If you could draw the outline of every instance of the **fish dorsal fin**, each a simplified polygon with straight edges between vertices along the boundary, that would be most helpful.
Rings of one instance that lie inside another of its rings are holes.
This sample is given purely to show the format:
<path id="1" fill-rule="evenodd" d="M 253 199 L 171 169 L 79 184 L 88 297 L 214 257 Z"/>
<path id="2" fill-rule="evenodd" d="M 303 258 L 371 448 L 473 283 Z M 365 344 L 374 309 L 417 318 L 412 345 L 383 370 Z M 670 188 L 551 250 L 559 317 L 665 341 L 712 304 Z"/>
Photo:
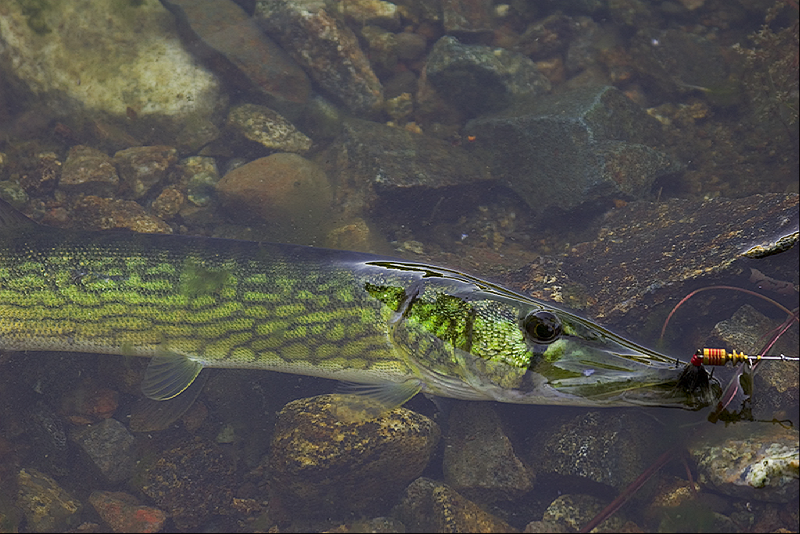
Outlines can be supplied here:
<path id="1" fill-rule="evenodd" d="M 22 213 L 4 200 L 0 199 L 0 232 L 6 231 L 12 229 L 31 228 L 35 228 L 40 225 Z"/>
<path id="2" fill-rule="evenodd" d="M 203 368 L 202 364 L 190 359 L 186 356 L 169 352 L 156 355 L 152 358 L 145 372 L 142 384 L 142 392 L 149 399 L 159 401 L 167 400 L 177 396 L 189 387 Z"/>

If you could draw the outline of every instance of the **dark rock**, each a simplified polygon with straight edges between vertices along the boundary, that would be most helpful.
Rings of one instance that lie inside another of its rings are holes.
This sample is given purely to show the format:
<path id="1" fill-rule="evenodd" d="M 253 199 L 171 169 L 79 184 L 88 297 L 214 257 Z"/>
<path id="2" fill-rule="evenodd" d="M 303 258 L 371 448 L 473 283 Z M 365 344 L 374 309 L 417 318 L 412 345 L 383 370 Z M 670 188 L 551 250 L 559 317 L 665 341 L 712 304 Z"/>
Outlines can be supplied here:
<path id="1" fill-rule="evenodd" d="M 155 460 L 139 467 L 140 473 L 135 479 L 140 485 L 141 491 L 151 498 L 157 506 L 171 515 L 177 527 L 182 530 L 195 529 L 213 514 L 224 513 L 229 510 L 233 498 L 234 470 L 230 461 L 218 447 L 198 438 L 165 451 Z"/>
<path id="2" fill-rule="evenodd" d="M 574 20 L 560 12 L 556 12 L 528 26 L 520 37 L 515 49 L 534 60 L 547 59 L 565 52 L 572 42 L 573 32 L 578 23 Z"/>
<path id="3" fill-rule="evenodd" d="M 800 383 L 800 375 L 797 361 L 762 361 L 757 364 L 757 372 L 753 373 L 753 394 L 751 400 L 752 415 L 759 420 L 789 420 L 796 429 L 800 423 L 798 419 L 798 398 Z M 753 356 L 760 354 L 766 344 L 780 327 L 779 321 L 767 317 L 748 304 L 741 307 L 727 320 L 716 324 L 711 334 L 711 338 L 704 343 L 703 347 L 723 347 L 729 350 L 734 350 Z M 797 328 L 788 328 L 768 351 L 770 355 L 796 355 L 798 344 Z"/>
<path id="4" fill-rule="evenodd" d="M 44 152 L 36 155 L 37 164 L 35 168 L 20 177 L 20 184 L 27 192 L 37 195 L 43 195 L 51 193 L 55 189 L 62 171 L 62 163 L 54 152 Z"/>
<path id="5" fill-rule="evenodd" d="M 285 101 L 302 104 L 306 102 L 311 92 L 309 80 L 301 68 L 276 44 L 261 32 L 253 20 L 232 0 L 162 0 L 163 4 L 195 35 L 199 54 L 208 56 L 210 48 L 222 55 L 232 66 L 240 72 L 265 94 L 277 99 L 278 103 Z M 226 74 L 231 75 L 231 69 L 227 69 Z"/>
<path id="6" fill-rule="evenodd" d="M 437 425 L 427 418 L 407 409 L 397 408 L 374 419 L 362 422 L 346 422 L 340 418 L 340 401 L 332 394 L 290 402 L 278 415 L 269 462 L 273 491 L 282 496 L 285 505 L 307 514 L 328 514 L 338 516 L 354 511 L 363 511 L 390 501 L 412 480 L 421 474 L 437 444 L 440 434 Z"/>
<path id="7" fill-rule="evenodd" d="M 216 140 L 220 136 L 220 131 L 216 124 L 207 118 L 199 117 L 192 117 L 183 122 L 184 126 L 178 133 L 175 139 L 175 144 L 181 155 L 186 155 L 196 153 L 203 147 Z"/>
<path id="8" fill-rule="evenodd" d="M 298 153 L 303 154 L 311 148 L 312 141 L 281 115 L 267 107 L 250 104 L 242 104 L 231 109 L 226 123 L 248 139 L 259 143 L 265 147 L 277 151 Z"/>
<path id="9" fill-rule="evenodd" d="M 142 505 L 134 496 L 123 492 L 99 491 L 93 491 L 89 497 L 89 501 L 99 515 L 115 532 L 147 533 L 160 532 L 167 518 L 164 512 L 156 508 Z"/>
<path id="10" fill-rule="evenodd" d="M 82 506 L 80 502 L 65 490 L 52 478 L 32 468 L 27 468 L 20 471 L 17 476 L 18 496 L 16 503 L 23 513 L 27 521 L 27 529 L 34 532 L 64 532 L 77 526 Z"/>
<path id="11" fill-rule="evenodd" d="M 269 223 L 269 234 L 262 237 L 267 240 L 294 242 L 312 244 L 314 239 L 325 235 L 325 226 L 331 206 L 332 192 L 327 176 L 320 166 L 296 154 L 279 153 L 250 162 L 227 173 L 217 185 L 217 190 L 223 203 L 237 221 L 257 221 Z"/>
<path id="12" fill-rule="evenodd" d="M 76 145 L 70 149 L 63 166 L 58 186 L 62 190 L 69 193 L 83 193 L 88 195 L 107 196 L 112 196 L 116 193 L 119 183 L 119 178 L 111 158 L 106 154 L 88 146 Z"/>
<path id="13" fill-rule="evenodd" d="M 117 167 L 121 179 L 122 193 L 129 198 L 138 199 L 148 194 L 152 188 L 162 182 L 167 176 L 170 169 L 177 161 L 177 151 L 174 147 L 162 146 L 147 146 L 145 147 L 134 147 L 119 151 L 114 156 L 114 162 Z"/>
<path id="14" fill-rule="evenodd" d="M 402 32 L 395 35 L 397 47 L 397 53 L 398 59 L 406 61 L 412 61 L 418 58 L 424 52 L 427 45 L 427 41 L 425 37 L 416 33 L 406 32 Z M 386 88 L 387 92 L 388 95 L 388 88 Z"/>
<path id="15" fill-rule="evenodd" d="M 669 98 L 674 98 L 668 95 L 691 93 L 703 95 L 720 104 L 732 104 L 739 98 L 740 89 L 737 80 L 729 79 L 730 66 L 719 45 L 698 34 L 674 29 L 661 30 L 641 29 L 632 41 L 630 52 L 634 60 L 634 66 L 645 78 L 653 86 Z"/>
<path id="16" fill-rule="evenodd" d="M 493 11 L 494 7 L 492 0 L 441 0 L 443 24 L 446 33 L 460 37 L 468 38 L 473 36 L 487 35 L 492 33 Z"/>
<path id="17" fill-rule="evenodd" d="M 563 488 L 573 484 L 582 484 L 572 489 L 579 491 L 594 487 L 600 492 L 600 488 L 586 482 L 589 481 L 621 490 L 638 477 L 655 459 L 654 449 L 657 443 L 658 429 L 651 419 L 633 412 L 617 413 L 609 411 L 593 411 L 573 418 L 560 425 L 537 432 L 531 439 L 528 459 L 537 476 L 546 475 L 550 477 L 558 476 Z M 585 479 L 579 483 L 573 477 Z"/>
<path id="18" fill-rule="evenodd" d="M 116 391 L 100 385 L 95 380 L 84 379 L 60 399 L 59 413 L 68 419 L 72 424 L 81 425 L 96 423 L 113 416 L 118 406 L 118 395 Z"/>
<path id="19" fill-rule="evenodd" d="M 133 447 L 134 438 L 123 424 L 116 420 L 110 418 L 95 424 L 86 426 L 72 431 L 70 437 L 87 455 L 109 482 L 116 483 L 126 480 L 132 475 L 135 462 Z"/>
<path id="20" fill-rule="evenodd" d="M 73 209 L 75 218 L 81 228 L 99 230 L 124 228 L 143 233 L 172 233 L 172 229 L 163 221 L 152 215 L 148 214 L 142 206 L 133 201 L 119 200 L 112 200 L 89 195 L 78 201 Z"/>
<path id="21" fill-rule="evenodd" d="M 562 302 L 573 307 L 585 308 L 590 315 L 613 323 L 622 319 L 641 334 L 643 325 L 661 328 L 670 307 L 662 305 L 669 300 L 676 303 L 694 288 L 717 283 L 750 278 L 753 261 L 747 257 L 749 249 L 768 250 L 785 236 L 798 235 L 798 194 L 769 194 L 737 199 L 688 200 L 674 199 L 659 203 L 635 202 L 609 213 L 597 239 L 577 245 L 563 258 L 542 258 L 530 266 L 523 288 L 536 297 Z M 792 280 L 797 278 L 797 246 L 793 250 L 756 261 L 776 267 L 773 277 Z M 704 337 L 715 323 L 730 316 L 719 314 L 729 309 L 740 294 L 729 292 L 722 310 L 712 308 L 692 315 L 693 323 L 700 316 L 712 323 L 703 330 Z M 643 312 L 658 306 L 664 310 L 656 317 Z"/>
<path id="22" fill-rule="evenodd" d="M 501 519 L 487 512 L 446 485 L 427 478 L 418 478 L 407 487 L 400 503 L 395 507 L 394 514 L 405 524 L 409 532 L 519 532 Z"/>
<path id="23" fill-rule="evenodd" d="M 366 210 L 376 211 L 383 204 L 395 206 L 412 206 L 416 213 L 430 213 L 437 201 L 436 190 L 443 193 L 452 187 L 474 184 L 492 179 L 486 169 L 466 151 L 445 141 L 368 121 L 350 120 L 344 125 L 341 133 L 330 147 L 319 157 L 335 187 L 335 202 L 348 217 L 361 217 Z M 459 202 L 452 202 L 457 210 Z M 458 195 L 447 195 L 452 199 Z"/>
<path id="24" fill-rule="evenodd" d="M 315 0 L 261 0 L 256 3 L 255 18 L 264 30 L 279 42 L 288 53 L 307 70 L 323 90 L 334 99 L 341 102 L 354 114 L 369 116 L 380 110 L 383 102 L 383 90 L 379 80 L 372 70 L 368 60 L 361 49 L 354 33 L 338 19 L 330 14 L 324 4 Z"/>
<path id="25" fill-rule="evenodd" d="M 679 167 L 666 155 L 649 147 L 658 141 L 660 125 L 617 89 L 607 86 L 583 88 L 562 94 L 539 98 L 512 108 L 495 117 L 471 120 L 466 127 L 466 133 L 476 138 L 469 146 L 489 163 L 494 177 L 505 180 L 540 215 L 550 208 L 568 212 L 580 207 L 611 206 L 612 199 L 636 199 L 648 194 L 656 178 L 677 171 Z"/>
<path id="26" fill-rule="evenodd" d="M 467 45 L 450 36 L 444 36 L 436 42 L 428 56 L 426 67 L 427 80 L 444 99 L 455 104 L 471 117 L 489 111 L 499 111 L 520 99 L 538 96 L 551 90 L 550 83 L 538 70 L 535 64 L 528 58 L 518 53 L 481 45 Z"/>
<path id="27" fill-rule="evenodd" d="M 533 488 L 533 476 L 530 470 L 516 455 L 510 440 L 502 428 L 499 417 L 489 404 L 480 402 L 464 403 L 455 405 L 449 417 L 449 430 L 443 463 L 445 482 L 455 490 L 476 502 L 489 503 L 499 500 L 515 500 Z"/>
<path id="28" fill-rule="evenodd" d="M 698 479 L 700 483 L 724 494 L 739 498 L 781 503 L 796 502 L 800 493 L 800 451 L 798 447 L 798 432 L 794 429 L 786 429 L 777 425 L 765 426 L 760 423 L 740 424 L 725 428 L 724 435 L 717 432 L 698 440 L 688 448 L 698 468 Z"/>

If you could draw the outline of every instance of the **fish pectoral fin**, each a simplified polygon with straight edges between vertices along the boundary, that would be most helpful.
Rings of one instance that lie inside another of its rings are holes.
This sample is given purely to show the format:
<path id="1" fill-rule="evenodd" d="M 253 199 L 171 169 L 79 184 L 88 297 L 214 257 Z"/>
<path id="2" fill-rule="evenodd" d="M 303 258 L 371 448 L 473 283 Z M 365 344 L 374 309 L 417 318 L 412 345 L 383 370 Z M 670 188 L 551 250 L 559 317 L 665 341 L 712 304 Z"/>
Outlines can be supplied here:
<path id="1" fill-rule="evenodd" d="M 145 372 L 142 384 L 142 392 L 149 400 L 162 401 L 174 398 L 188 388 L 204 368 L 202 364 L 183 355 L 166 352 L 162 354 L 158 354 L 152 358 Z"/>
<path id="2" fill-rule="evenodd" d="M 150 432 L 164 430 L 168 428 L 186 412 L 193 404 L 202 390 L 209 376 L 209 370 L 199 374 L 195 380 L 180 394 L 168 400 L 159 401 L 144 397 L 140 398 L 133 406 L 131 410 L 130 427 L 131 432 Z"/>
<path id="3" fill-rule="evenodd" d="M 419 380 L 414 379 L 398 383 L 394 382 L 387 382 L 371 384 L 340 383 L 335 395 L 337 406 L 336 415 L 345 422 L 362 422 L 372 420 L 400 406 L 415 396 L 423 387 Z"/>

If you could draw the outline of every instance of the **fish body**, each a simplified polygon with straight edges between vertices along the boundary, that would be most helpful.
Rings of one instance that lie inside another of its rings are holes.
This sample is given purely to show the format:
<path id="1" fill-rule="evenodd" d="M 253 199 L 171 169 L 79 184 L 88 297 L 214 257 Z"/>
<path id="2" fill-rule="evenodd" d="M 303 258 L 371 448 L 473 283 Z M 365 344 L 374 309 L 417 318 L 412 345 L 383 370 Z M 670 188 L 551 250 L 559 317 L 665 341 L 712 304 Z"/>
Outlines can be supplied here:
<path id="1" fill-rule="evenodd" d="M 64 351 L 132 355 L 152 358 L 144 378 L 143 391 L 150 400 L 169 400 L 188 388 L 204 367 L 260 369 L 335 379 L 365 385 L 361 390 L 392 407 L 420 392 L 446 397 L 519 403 L 599 406 L 641 404 L 697 408 L 712 402 L 708 387 L 685 387 L 680 381 L 682 364 L 624 339 L 581 317 L 483 280 L 449 269 L 369 254 L 292 245 L 185 236 L 65 230 L 40 226 L 4 203 L 0 207 L 0 349 L 18 351 Z"/>

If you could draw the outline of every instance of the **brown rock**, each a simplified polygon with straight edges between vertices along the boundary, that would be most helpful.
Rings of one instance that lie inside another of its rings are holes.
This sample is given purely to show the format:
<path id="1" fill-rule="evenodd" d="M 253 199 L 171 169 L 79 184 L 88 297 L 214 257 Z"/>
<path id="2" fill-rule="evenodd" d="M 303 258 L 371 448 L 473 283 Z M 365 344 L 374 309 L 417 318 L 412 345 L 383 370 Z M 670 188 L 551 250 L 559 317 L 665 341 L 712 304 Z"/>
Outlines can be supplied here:
<path id="1" fill-rule="evenodd" d="M 92 229 L 99 230 L 124 228 L 143 233 L 172 233 L 172 229 L 163 221 L 152 215 L 148 214 L 142 206 L 132 201 L 107 199 L 96 196 L 86 196 L 75 204 L 74 211 L 75 217 L 80 226 L 86 229 Z"/>
<path id="2" fill-rule="evenodd" d="M 217 185 L 217 189 L 224 204 L 235 219 L 269 223 L 267 240 L 288 241 L 310 244 L 317 238 L 326 235 L 322 228 L 328 215 L 332 199 L 332 191 L 325 172 L 314 163 L 296 154 L 281 153 L 258 159 L 227 173 Z"/>
<path id="3" fill-rule="evenodd" d="M 410 532 L 516 532 L 517 530 L 501 519 L 487 512 L 446 485 L 427 478 L 418 478 L 407 487 L 401 502 L 394 511 Z"/>
<path id="4" fill-rule="evenodd" d="M 293 2 L 257 2 L 254 17 L 265 31 L 278 41 L 289 54 L 306 69 L 323 90 L 345 105 L 353 114 L 370 115 L 381 108 L 383 101 L 383 89 L 354 33 L 325 7 L 324 3 L 313 0 L 302 0 Z"/>
<path id="5" fill-rule="evenodd" d="M 119 177 L 110 157 L 106 154 L 92 147 L 77 145 L 71 148 L 63 165 L 58 187 L 68 193 L 82 193 L 101 196 L 112 196 L 116 191 L 119 184 Z"/>
<path id="6" fill-rule="evenodd" d="M 129 494 L 123 492 L 95 491 L 89 496 L 89 501 L 103 520 L 116 532 L 147 533 L 159 532 L 166 520 L 166 513 L 156 508 L 142 505 L 136 498 Z"/>
<path id="7" fill-rule="evenodd" d="M 274 481 L 273 489 L 282 496 L 284 504 L 305 513 L 319 513 L 337 515 L 354 511 L 368 511 L 372 507 L 387 503 L 425 468 L 440 436 L 438 426 L 431 420 L 407 409 L 397 408 L 374 419 L 361 422 L 347 422 L 340 419 L 341 409 L 340 399 L 333 395 L 296 400 L 286 405 L 278 416 L 270 456 L 270 472 Z"/>
<path id="8" fill-rule="evenodd" d="M 72 389 L 62 398 L 59 412 L 70 420 L 73 424 L 82 425 L 91 424 L 112 417 L 118 406 L 118 395 L 116 391 L 103 387 L 91 380 L 85 380 L 77 387 Z"/>
<path id="9" fill-rule="evenodd" d="M 170 167 L 177 162 L 177 149 L 167 146 L 146 146 L 144 147 L 134 147 L 119 151 L 114 155 L 114 162 L 118 168 L 125 192 L 129 198 L 137 199 L 146 195 L 152 187 L 159 183 L 166 177 Z"/>

